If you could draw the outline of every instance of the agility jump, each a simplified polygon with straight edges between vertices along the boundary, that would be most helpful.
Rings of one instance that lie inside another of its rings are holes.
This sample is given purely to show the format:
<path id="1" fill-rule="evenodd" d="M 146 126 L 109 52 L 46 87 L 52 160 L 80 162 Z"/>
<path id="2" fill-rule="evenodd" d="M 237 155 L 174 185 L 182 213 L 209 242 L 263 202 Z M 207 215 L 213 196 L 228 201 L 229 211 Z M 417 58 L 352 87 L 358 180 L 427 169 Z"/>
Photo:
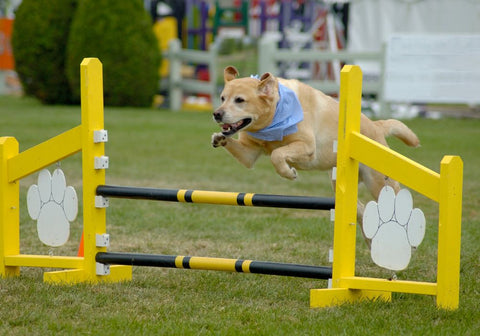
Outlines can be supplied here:
<path id="1" fill-rule="evenodd" d="M 438 308 L 453 309 L 458 308 L 459 290 L 462 178 L 463 163 L 458 156 L 444 156 L 439 174 L 359 134 L 362 71 L 356 66 L 345 66 L 341 73 L 340 107 L 335 200 L 313 197 L 234 193 L 105 186 L 105 171 L 109 164 L 103 148 L 107 138 L 104 128 L 102 66 L 98 59 L 88 58 L 81 63 L 81 99 L 82 121 L 81 125 L 21 153 L 16 139 L 9 137 L 0 138 L 0 276 L 19 276 L 20 267 L 45 267 L 65 270 L 44 273 L 44 281 L 53 283 L 108 282 L 132 280 L 132 265 L 203 269 L 219 269 L 228 271 L 329 278 L 329 288 L 310 290 L 310 307 L 321 307 L 367 299 L 391 300 L 391 292 L 402 292 L 435 296 Z M 238 205 L 302 208 L 327 210 L 335 207 L 334 247 L 332 268 L 230 259 L 117 253 L 107 252 L 109 238 L 106 228 L 106 216 L 107 196 L 187 202 Z M 439 203 L 438 249 L 436 282 L 393 280 L 359 277 L 355 275 L 355 246 L 359 163 L 363 163 Z M 19 215 L 19 180 L 69 156 L 82 152 L 84 253 L 83 257 L 36 255 L 20 254 Z"/>

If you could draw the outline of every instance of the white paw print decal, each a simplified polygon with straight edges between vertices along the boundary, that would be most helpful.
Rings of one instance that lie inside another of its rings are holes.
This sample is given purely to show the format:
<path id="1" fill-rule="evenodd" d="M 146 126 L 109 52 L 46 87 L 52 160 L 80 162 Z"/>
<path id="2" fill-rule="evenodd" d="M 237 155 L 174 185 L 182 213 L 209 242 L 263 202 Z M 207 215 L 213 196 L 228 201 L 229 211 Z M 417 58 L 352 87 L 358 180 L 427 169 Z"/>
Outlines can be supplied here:
<path id="1" fill-rule="evenodd" d="M 65 175 L 61 169 L 56 169 L 51 176 L 49 171 L 45 169 L 40 172 L 38 178 L 38 185 L 31 185 L 27 194 L 27 206 L 29 215 L 33 220 L 37 220 L 37 230 L 40 240 L 46 245 L 54 247 L 61 246 L 67 242 L 70 234 L 70 222 L 76 218 L 78 211 L 78 199 L 74 188 L 66 185 Z"/>
<path id="2" fill-rule="evenodd" d="M 422 211 L 418 208 L 412 209 L 413 205 L 412 196 L 408 190 L 402 188 L 396 196 L 393 188 L 386 186 L 381 191 L 378 200 L 378 204 L 374 201 L 369 202 L 365 209 L 363 217 L 363 230 L 366 238 L 371 239 L 371 256 L 373 261 L 379 266 L 390 270 L 399 271 L 405 269 L 408 265 L 410 261 L 412 251 L 412 247 L 415 248 L 421 243 L 424 237 L 426 224 L 425 217 Z"/>

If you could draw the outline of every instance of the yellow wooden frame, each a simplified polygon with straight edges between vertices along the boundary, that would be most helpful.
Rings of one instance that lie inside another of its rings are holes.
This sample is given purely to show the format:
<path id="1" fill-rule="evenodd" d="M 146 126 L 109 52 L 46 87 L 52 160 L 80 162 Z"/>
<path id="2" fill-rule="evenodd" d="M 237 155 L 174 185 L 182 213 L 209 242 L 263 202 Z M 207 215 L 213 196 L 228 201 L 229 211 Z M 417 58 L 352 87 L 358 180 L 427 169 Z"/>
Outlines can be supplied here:
<path id="1" fill-rule="evenodd" d="M 104 143 L 94 143 L 94 131 L 104 129 L 102 64 L 95 58 L 86 58 L 81 64 L 81 101 L 82 121 L 80 125 L 23 152 L 19 153 L 18 141 L 12 137 L 0 137 L 0 277 L 19 275 L 20 267 L 35 267 L 60 268 L 65 270 L 44 273 L 44 281 L 58 283 L 94 282 L 103 281 L 118 281 L 131 279 L 131 266 L 111 266 L 109 275 L 97 276 L 95 254 L 106 251 L 106 247 L 96 247 L 96 235 L 106 233 L 105 208 L 95 208 L 96 185 L 105 184 L 105 169 L 94 169 L 94 158 L 104 156 Z M 19 180 L 48 166 L 78 152 L 82 152 L 83 198 L 84 257 L 34 255 L 20 254 L 19 215 Z"/>
<path id="2" fill-rule="evenodd" d="M 457 309 L 459 302 L 460 252 L 463 164 L 459 156 L 445 156 L 442 160 L 439 174 L 360 134 L 361 97 L 362 91 L 362 73 L 360 67 L 347 65 L 342 69 L 341 78 L 337 161 L 336 202 L 335 217 L 333 259 L 331 289 L 312 289 L 310 295 L 310 307 L 320 307 L 329 306 L 366 299 L 391 300 L 391 292 L 401 292 L 436 296 L 437 307 L 448 309 Z M 412 189 L 439 203 L 439 217 L 437 269 L 437 283 L 369 278 L 355 276 L 356 227 L 358 182 L 358 168 L 360 162 L 398 181 Z"/>

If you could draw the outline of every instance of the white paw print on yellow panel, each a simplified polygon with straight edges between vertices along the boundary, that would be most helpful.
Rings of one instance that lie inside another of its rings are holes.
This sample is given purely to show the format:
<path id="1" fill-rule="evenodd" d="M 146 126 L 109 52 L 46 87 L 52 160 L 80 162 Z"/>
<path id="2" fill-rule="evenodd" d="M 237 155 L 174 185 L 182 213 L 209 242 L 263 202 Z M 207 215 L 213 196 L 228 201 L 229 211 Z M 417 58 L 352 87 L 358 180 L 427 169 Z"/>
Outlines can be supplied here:
<path id="1" fill-rule="evenodd" d="M 366 238 L 371 239 L 371 255 L 372 259 L 377 265 L 390 270 L 399 271 L 405 269 L 408 265 L 411 258 L 412 248 L 418 247 L 424 238 L 426 225 L 425 217 L 422 211 L 417 208 L 413 209 L 413 200 L 410 192 L 406 189 L 400 190 L 396 196 L 393 188 L 386 186 L 381 191 L 378 199 L 378 203 L 374 201 L 369 202 L 365 208 L 363 219 L 363 230 Z"/>
<path id="2" fill-rule="evenodd" d="M 45 169 L 39 173 L 38 180 L 38 184 L 30 186 L 27 195 L 27 206 L 29 215 L 33 220 L 37 220 L 37 230 L 39 238 L 45 245 L 56 247 L 64 245 L 68 240 L 70 232 L 70 222 L 74 220 L 78 213 L 78 199 L 74 188 L 66 185 L 65 175 L 61 169 L 56 169 L 51 176 L 49 171 Z"/>

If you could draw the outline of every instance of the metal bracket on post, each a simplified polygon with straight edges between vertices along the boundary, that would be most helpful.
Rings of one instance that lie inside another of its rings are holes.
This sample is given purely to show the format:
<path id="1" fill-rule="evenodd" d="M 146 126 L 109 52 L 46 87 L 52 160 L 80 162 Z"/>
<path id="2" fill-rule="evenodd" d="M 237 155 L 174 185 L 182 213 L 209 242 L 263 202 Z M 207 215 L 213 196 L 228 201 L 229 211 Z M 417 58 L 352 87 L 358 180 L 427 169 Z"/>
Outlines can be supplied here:
<path id="1" fill-rule="evenodd" d="M 108 131 L 103 129 L 101 130 L 96 130 L 93 132 L 94 136 L 94 143 L 103 143 L 108 142 Z"/>
<path id="2" fill-rule="evenodd" d="M 100 263 L 96 262 L 96 275 L 105 276 L 110 274 L 110 265 Z"/>
<path id="3" fill-rule="evenodd" d="M 102 197 L 104 196 L 97 196 L 99 195 L 95 196 L 95 207 L 98 208 L 107 208 L 109 206 L 109 202 L 108 198 Z"/>
<path id="4" fill-rule="evenodd" d="M 109 234 L 96 234 L 96 247 L 108 247 L 110 241 Z"/>
<path id="5" fill-rule="evenodd" d="M 109 157 L 107 156 L 103 156 L 99 157 L 95 157 L 94 166 L 95 169 L 108 169 L 109 165 Z"/>

